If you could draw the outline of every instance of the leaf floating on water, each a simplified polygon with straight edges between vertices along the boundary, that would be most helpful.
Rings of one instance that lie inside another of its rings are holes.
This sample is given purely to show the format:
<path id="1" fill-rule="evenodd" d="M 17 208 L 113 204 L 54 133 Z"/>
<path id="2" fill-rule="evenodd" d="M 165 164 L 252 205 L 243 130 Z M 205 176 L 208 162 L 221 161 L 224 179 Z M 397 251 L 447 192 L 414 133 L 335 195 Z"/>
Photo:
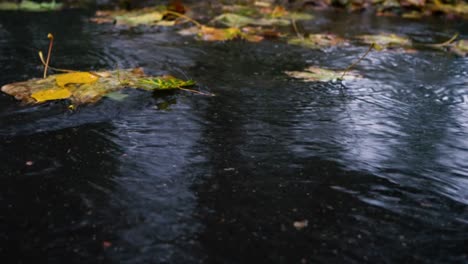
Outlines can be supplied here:
<path id="1" fill-rule="evenodd" d="M 27 0 L 22 0 L 19 4 L 15 3 L 8 2 L 4 2 L 0 3 L 0 10 L 10 11 L 17 10 L 22 11 L 37 12 L 41 12 L 54 11 L 62 9 L 63 5 L 64 4 L 58 3 L 54 0 L 51 2 L 44 2 L 38 3 L 33 1 Z"/>
<path id="2" fill-rule="evenodd" d="M 65 99 L 70 98 L 72 95 L 71 91 L 65 88 L 58 87 L 54 87 L 54 88 L 47 89 L 36 92 L 31 94 L 31 97 L 35 99 L 37 103 L 41 103 L 47 101 Z"/>
<path id="3" fill-rule="evenodd" d="M 253 19 L 249 17 L 237 14 L 231 13 L 225 13 L 214 18 L 212 21 L 221 23 L 222 24 L 229 27 L 240 27 L 248 25 L 254 22 L 254 19 Z"/>
<path id="4" fill-rule="evenodd" d="M 150 78 L 145 76 L 141 68 L 134 69 L 98 72 L 92 74 L 90 73 L 82 72 L 67 74 L 51 75 L 45 79 L 33 79 L 28 81 L 15 83 L 4 85 L 1 89 L 3 92 L 13 96 L 17 99 L 27 103 L 39 103 L 52 100 L 57 100 L 69 98 L 74 106 L 87 103 L 93 103 L 98 101 L 104 96 L 108 94 L 122 89 L 128 87 L 142 88 L 139 83 L 140 80 Z M 64 87 L 65 85 L 70 84 L 79 84 L 79 87 L 70 86 Z"/>
<path id="5" fill-rule="evenodd" d="M 231 27 L 240 27 L 249 25 L 258 26 L 287 26 L 291 23 L 288 19 L 276 18 L 252 18 L 232 13 L 227 13 L 218 16 L 213 19 L 213 21 L 218 22 L 226 26 Z"/>
<path id="6" fill-rule="evenodd" d="M 274 31 L 259 29 L 255 29 L 251 27 L 235 28 L 237 27 L 223 28 L 219 28 L 203 26 L 201 27 L 193 27 L 179 31 L 178 33 L 185 36 L 190 35 L 197 35 L 200 40 L 207 41 L 228 41 L 236 39 L 243 39 L 250 42 L 258 42 L 264 39 L 264 37 L 274 37 L 279 36 L 279 33 Z"/>
<path id="7" fill-rule="evenodd" d="M 289 76 L 294 78 L 301 79 L 306 82 L 331 82 L 339 80 L 353 80 L 358 79 L 363 77 L 355 71 L 349 71 L 342 77 L 344 71 L 339 71 L 321 68 L 319 67 L 312 66 L 307 68 L 303 71 L 286 71 L 285 73 Z"/>
<path id="8" fill-rule="evenodd" d="M 56 82 L 58 86 L 63 87 L 64 87 L 69 84 L 81 84 L 92 83 L 96 82 L 99 78 L 98 76 L 89 72 L 71 72 L 73 73 L 69 73 L 61 74 L 56 76 Z"/>
<path id="9" fill-rule="evenodd" d="M 101 24 L 106 23 L 114 23 L 117 25 L 133 27 L 141 25 L 156 26 L 171 26 L 175 25 L 175 21 L 164 20 L 165 16 L 165 12 L 166 8 L 162 6 L 161 7 L 151 8 L 146 8 L 138 10 L 130 11 L 97 11 L 95 17 L 91 18 L 90 20 L 95 23 Z"/>
<path id="10" fill-rule="evenodd" d="M 299 37 L 295 37 L 291 38 L 288 42 L 289 44 L 298 45 L 309 48 L 314 49 L 320 49 L 349 44 L 348 43 L 345 39 L 333 34 L 312 34 L 308 36 L 303 38 Z"/>
<path id="11" fill-rule="evenodd" d="M 201 39 L 205 41 L 223 41 L 232 40 L 241 36 L 241 32 L 239 28 L 216 28 L 212 27 L 202 26 L 199 30 L 198 34 L 200 38 Z"/>
<path id="12" fill-rule="evenodd" d="M 451 45 L 449 49 L 454 53 L 460 56 L 464 57 L 468 55 L 468 40 L 459 40 L 457 41 L 456 41 Z"/>
<path id="13" fill-rule="evenodd" d="M 402 36 L 399 36 L 395 34 L 380 34 L 378 35 L 363 35 L 356 37 L 362 42 L 368 44 L 374 44 L 378 47 L 381 47 L 382 49 L 387 48 L 407 48 L 412 46 L 412 41 L 409 39 Z"/>

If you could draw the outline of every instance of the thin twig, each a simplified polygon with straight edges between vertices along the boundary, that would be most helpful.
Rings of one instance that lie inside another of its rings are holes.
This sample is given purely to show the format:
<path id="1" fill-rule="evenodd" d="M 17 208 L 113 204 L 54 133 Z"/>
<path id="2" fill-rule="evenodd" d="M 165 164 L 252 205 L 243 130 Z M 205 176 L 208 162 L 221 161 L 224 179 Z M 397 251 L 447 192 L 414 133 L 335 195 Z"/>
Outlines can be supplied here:
<path id="1" fill-rule="evenodd" d="M 349 66 L 344 70 L 342 75 L 341 75 L 340 79 L 344 79 L 343 78 L 347 72 L 348 72 L 356 65 L 366 57 L 374 47 L 375 45 L 375 43 L 372 43 L 369 48 L 364 55 L 359 58 L 358 60 Z"/>
<path id="2" fill-rule="evenodd" d="M 209 93 L 211 94 L 201 92 L 196 90 L 184 88 L 178 87 L 178 89 L 194 93 L 207 96 L 214 96 L 214 94 L 213 94 Z"/>
<path id="3" fill-rule="evenodd" d="M 176 12 L 167 10 L 163 13 L 168 14 L 170 14 L 178 17 L 183 18 L 193 23 L 198 27 L 203 27 L 203 25 L 197 21 L 183 14 Z"/>
<path id="4" fill-rule="evenodd" d="M 51 53 L 52 50 L 54 37 L 53 36 L 50 32 L 47 36 L 47 37 L 49 40 L 49 45 L 47 57 L 45 64 L 44 72 L 43 76 L 44 80 L 47 76 L 48 65 L 50 61 Z"/>

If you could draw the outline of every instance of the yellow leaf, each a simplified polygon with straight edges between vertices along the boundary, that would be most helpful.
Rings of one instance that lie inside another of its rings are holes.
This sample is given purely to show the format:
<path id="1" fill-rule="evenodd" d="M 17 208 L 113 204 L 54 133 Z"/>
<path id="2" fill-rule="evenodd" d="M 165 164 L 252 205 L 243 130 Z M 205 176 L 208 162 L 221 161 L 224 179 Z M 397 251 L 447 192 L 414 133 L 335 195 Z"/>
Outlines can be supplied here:
<path id="1" fill-rule="evenodd" d="M 202 40 L 207 41 L 225 41 L 234 39 L 240 36 L 241 32 L 238 28 L 216 28 L 204 26 L 200 28 L 199 34 Z"/>
<path id="2" fill-rule="evenodd" d="M 52 88 L 40 91 L 31 94 L 32 99 L 33 98 L 39 103 L 51 100 L 56 100 L 69 98 L 72 94 L 68 89 L 64 88 Z"/>
<path id="3" fill-rule="evenodd" d="M 96 75 L 92 74 L 88 72 L 73 72 L 71 73 L 61 74 L 56 77 L 56 81 L 57 85 L 61 87 L 65 87 L 68 84 L 80 84 L 93 83 L 95 82 L 100 78 Z"/>

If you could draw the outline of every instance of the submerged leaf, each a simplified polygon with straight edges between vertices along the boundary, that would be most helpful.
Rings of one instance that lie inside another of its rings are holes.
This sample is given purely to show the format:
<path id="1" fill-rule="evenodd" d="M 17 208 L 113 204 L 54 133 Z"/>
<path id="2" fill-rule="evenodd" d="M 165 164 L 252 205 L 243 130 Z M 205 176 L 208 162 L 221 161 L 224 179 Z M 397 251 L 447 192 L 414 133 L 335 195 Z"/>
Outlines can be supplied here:
<path id="1" fill-rule="evenodd" d="M 72 95 L 71 91 L 65 88 L 59 87 L 55 87 L 53 88 L 47 89 L 36 92 L 31 94 L 31 97 L 35 99 L 37 103 L 53 100 L 67 99 L 68 98 Z"/>
<path id="2" fill-rule="evenodd" d="M 107 94 L 104 96 L 115 101 L 121 102 L 122 101 L 129 96 L 126 94 L 124 94 L 120 92 L 112 92 Z"/>
<path id="3" fill-rule="evenodd" d="M 89 72 L 70 72 L 72 73 L 68 73 L 57 75 L 56 77 L 56 81 L 57 85 L 61 87 L 65 87 L 68 84 L 81 84 L 92 83 L 96 82 L 99 78 L 98 76 Z"/>
<path id="4" fill-rule="evenodd" d="M 307 68 L 303 71 L 286 71 L 285 73 L 289 76 L 294 78 L 301 79 L 306 82 L 329 82 L 339 80 L 353 80 L 363 77 L 357 73 L 353 71 L 349 71 L 342 77 L 344 71 L 340 71 L 325 69 L 318 67 L 312 66 Z"/>

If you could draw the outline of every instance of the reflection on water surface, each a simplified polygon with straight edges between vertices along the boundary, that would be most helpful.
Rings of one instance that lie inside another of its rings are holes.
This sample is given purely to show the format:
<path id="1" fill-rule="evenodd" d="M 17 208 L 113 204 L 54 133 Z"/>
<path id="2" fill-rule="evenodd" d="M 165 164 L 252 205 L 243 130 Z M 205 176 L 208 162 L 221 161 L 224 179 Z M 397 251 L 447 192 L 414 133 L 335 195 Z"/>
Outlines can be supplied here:
<path id="1" fill-rule="evenodd" d="M 180 263 L 203 262 L 214 263 L 277 262 L 282 263 L 315 262 L 463 262 L 467 259 L 465 243 L 468 236 L 468 162 L 467 59 L 431 51 L 422 51 L 416 54 L 372 53 L 357 67 L 366 75 L 362 81 L 346 83 L 346 88 L 331 84 L 304 83 L 286 78 L 281 72 L 300 69 L 315 64 L 342 69 L 367 47 L 348 46 L 325 52 L 289 47 L 276 40 L 255 45 L 239 41 L 224 43 L 200 43 L 167 30 L 133 31 L 89 24 L 85 13 L 67 12 L 47 15 L 7 13 L 0 14 L 0 84 L 27 79 L 41 74 L 36 52 L 47 45 L 46 33 L 55 32 L 57 48 L 52 61 L 57 67 L 79 69 L 102 69 L 143 66 L 149 74 L 169 74 L 196 79 L 203 89 L 216 93 L 217 97 L 205 97 L 183 92 L 155 94 L 131 90 L 126 102 L 105 100 L 96 105 L 83 107 L 74 113 L 66 111 L 66 104 L 58 103 L 36 106 L 23 106 L 4 94 L 0 95 L 0 203 L 3 209 L 0 215 L 0 255 L 25 263 L 44 259 L 51 263 L 61 263 L 65 260 L 75 263 Z M 457 31 L 466 38 L 467 23 L 433 20 L 407 23 L 388 18 L 329 14 L 303 26 L 310 31 L 329 31 L 344 35 L 390 31 L 425 40 L 437 39 Z M 292 223 L 308 219 L 307 228 L 296 230 Z"/>

